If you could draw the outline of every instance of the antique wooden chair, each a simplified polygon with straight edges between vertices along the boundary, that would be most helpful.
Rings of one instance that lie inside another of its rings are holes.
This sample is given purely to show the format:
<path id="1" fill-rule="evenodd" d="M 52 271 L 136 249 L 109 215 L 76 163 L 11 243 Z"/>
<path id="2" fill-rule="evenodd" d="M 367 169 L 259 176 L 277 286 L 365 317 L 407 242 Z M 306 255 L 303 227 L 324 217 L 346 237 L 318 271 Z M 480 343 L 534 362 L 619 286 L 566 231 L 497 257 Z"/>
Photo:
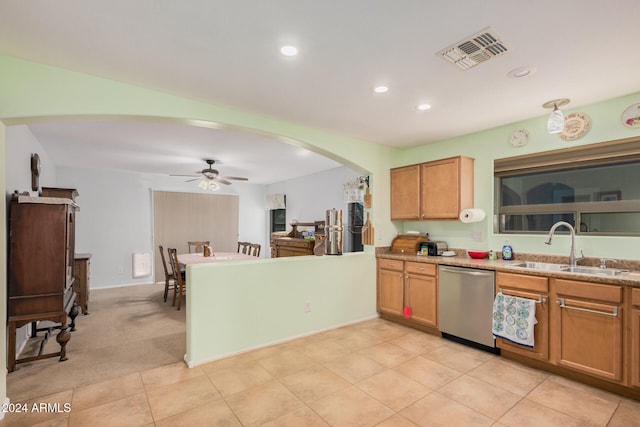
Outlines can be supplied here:
<path id="1" fill-rule="evenodd" d="M 181 309 L 182 300 L 186 290 L 186 283 L 185 278 L 183 274 L 177 274 L 175 277 L 175 283 L 173 301 L 172 305 L 175 305 L 177 298 L 178 302 L 177 310 Z M 181 271 L 180 266 L 177 255 L 177 250 L 174 248 L 168 248 L 168 251 L 172 269 L 174 271 Z"/>
<path id="2" fill-rule="evenodd" d="M 210 241 L 188 241 L 189 253 L 203 253 L 204 251 L 204 246 L 208 246 L 210 245 Z"/>
<path id="3" fill-rule="evenodd" d="M 162 265 L 164 270 L 165 278 L 164 301 L 165 303 L 167 300 L 169 290 L 175 290 L 175 282 L 176 284 L 174 273 L 175 269 L 170 272 L 165 259 L 164 250 L 163 246 L 159 244 L 159 250 L 161 255 Z"/>

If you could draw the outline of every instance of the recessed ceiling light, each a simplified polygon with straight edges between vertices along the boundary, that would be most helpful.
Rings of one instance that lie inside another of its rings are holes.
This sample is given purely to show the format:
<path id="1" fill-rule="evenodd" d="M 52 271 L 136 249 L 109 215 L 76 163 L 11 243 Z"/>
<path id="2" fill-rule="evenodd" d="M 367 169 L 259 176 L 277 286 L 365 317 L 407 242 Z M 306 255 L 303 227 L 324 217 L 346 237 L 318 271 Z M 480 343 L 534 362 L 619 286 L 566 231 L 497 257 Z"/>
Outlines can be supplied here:
<path id="1" fill-rule="evenodd" d="M 296 56 L 298 54 L 298 50 L 295 46 L 289 45 L 285 45 L 280 48 L 280 51 L 282 55 L 292 57 L 292 56 Z"/>
<path id="2" fill-rule="evenodd" d="M 513 78 L 521 78 L 528 77 L 535 73 L 536 69 L 535 67 L 529 66 L 523 66 L 525 67 L 520 67 L 512 70 L 508 73 L 508 77 Z"/>
<path id="3" fill-rule="evenodd" d="M 382 85 L 372 88 L 375 93 L 381 94 L 386 93 L 389 91 L 389 87 Z"/>
<path id="4" fill-rule="evenodd" d="M 429 104 L 419 104 L 417 107 L 418 110 L 422 111 L 426 111 L 431 109 L 433 107 Z"/>

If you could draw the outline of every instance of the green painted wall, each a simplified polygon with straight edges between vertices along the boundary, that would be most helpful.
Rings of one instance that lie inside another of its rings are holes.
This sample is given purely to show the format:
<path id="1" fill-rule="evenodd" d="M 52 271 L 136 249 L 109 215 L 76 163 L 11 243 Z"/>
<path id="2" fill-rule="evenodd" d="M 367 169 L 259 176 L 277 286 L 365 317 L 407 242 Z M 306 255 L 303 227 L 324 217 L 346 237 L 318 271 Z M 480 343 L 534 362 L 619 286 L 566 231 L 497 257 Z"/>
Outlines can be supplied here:
<path id="1" fill-rule="evenodd" d="M 377 316 L 375 308 L 376 299 L 375 286 L 375 258 L 367 253 L 350 253 L 340 256 L 298 257 L 212 264 L 200 264 L 188 266 L 187 325 L 198 325 L 187 329 L 187 363 L 192 366 L 250 349 Z M 304 312 L 305 301 L 312 305 L 309 313 Z"/>

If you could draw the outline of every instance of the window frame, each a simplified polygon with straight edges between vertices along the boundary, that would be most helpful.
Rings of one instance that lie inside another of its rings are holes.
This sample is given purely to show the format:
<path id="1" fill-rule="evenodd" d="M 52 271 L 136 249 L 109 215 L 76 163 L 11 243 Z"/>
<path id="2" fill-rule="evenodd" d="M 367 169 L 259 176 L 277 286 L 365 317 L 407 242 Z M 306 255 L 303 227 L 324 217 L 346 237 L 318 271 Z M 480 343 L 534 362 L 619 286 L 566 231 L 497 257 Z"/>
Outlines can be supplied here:
<path id="1" fill-rule="evenodd" d="M 586 214 L 636 212 L 640 214 L 640 200 L 593 201 L 556 204 L 512 205 L 502 206 L 502 195 L 501 182 L 502 178 L 535 173 L 557 171 L 592 166 L 606 166 L 624 163 L 636 163 L 640 166 L 640 137 L 632 137 L 623 139 L 536 153 L 513 157 L 494 160 L 494 209 L 496 213 L 496 221 L 494 221 L 494 232 L 498 234 L 544 234 L 549 231 L 506 230 L 506 215 L 568 214 L 573 216 L 574 224 L 581 224 L 581 215 Z M 585 235 L 595 236 L 599 235 L 612 236 L 638 236 L 640 233 L 620 232 L 581 232 Z M 578 235 L 581 227 L 575 227 Z"/>

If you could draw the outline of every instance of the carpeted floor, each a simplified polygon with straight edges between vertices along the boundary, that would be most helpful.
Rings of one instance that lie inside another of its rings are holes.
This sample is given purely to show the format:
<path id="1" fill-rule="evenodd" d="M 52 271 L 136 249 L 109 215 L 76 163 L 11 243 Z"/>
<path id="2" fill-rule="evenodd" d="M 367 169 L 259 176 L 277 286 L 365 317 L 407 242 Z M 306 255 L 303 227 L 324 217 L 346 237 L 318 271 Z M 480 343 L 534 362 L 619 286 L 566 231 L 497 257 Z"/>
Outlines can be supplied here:
<path id="1" fill-rule="evenodd" d="M 17 369 L 7 375 L 7 393 L 11 401 L 20 401 L 114 378 L 182 361 L 186 350 L 185 307 L 180 311 L 171 306 L 171 300 L 163 302 L 163 285 L 140 285 L 117 288 L 91 290 L 88 315 L 79 315 L 76 319 L 76 327 L 67 346 L 67 361 L 59 363 L 57 357 L 17 365 Z M 20 357 L 32 354 L 40 346 L 41 338 L 31 338 Z M 45 352 L 58 351 L 59 346 L 52 335 L 45 348 Z"/>

